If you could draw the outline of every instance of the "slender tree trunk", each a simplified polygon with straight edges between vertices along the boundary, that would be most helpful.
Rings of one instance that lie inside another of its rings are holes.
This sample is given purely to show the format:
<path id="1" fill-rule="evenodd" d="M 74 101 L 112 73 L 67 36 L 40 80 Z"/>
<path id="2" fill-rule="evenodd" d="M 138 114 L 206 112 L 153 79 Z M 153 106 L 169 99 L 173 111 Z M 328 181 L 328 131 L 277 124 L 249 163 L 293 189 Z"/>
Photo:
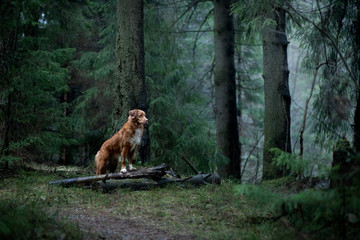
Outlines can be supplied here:
<path id="1" fill-rule="evenodd" d="M 214 0 L 215 41 L 215 102 L 216 108 L 215 112 L 216 120 L 216 135 L 218 151 L 227 158 L 229 159 L 229 163 L 220 167 L 219 168 L 219 173 L 223 176 L 233 176 L 237 178 L 241 178 L 241 157 L 237 119 L 236 100 L 236 87 L 235 78 L 234 55 L 234 35 L 233 18 L 230 14 L 230 5 L 233 3 L 232 0 Z"/>
<path id="2" fill-rule="evenodd" d="M 9 140 L 9 136 L 11 125 L 11 117 L 12 119 L 11 112 L 12 108 L 11 106 L 12 102 L 12 98 L 10 93 L 8 97 L 8 102 L 6 110 L 5 124 L 5 129 L 3 139 L 3 147 L 2 145 L 0 156 L 4 155 L 7 156 L 9 155 L 9 149 L 8 151 L 10 141 Z M 7 168 L 9 167 L 9 163 L 7 160 L 5 163 L 5 168 Z"/>
<path id="3" fill-rule="evenodd" d="M 272 155 L 268 150 L 272 148 L 278 148 L 287 152 L 291 152 L 290 131 L 290 106 L 291 100 L 288 83 L 289 73 L 287 59 L 287 47 L 288 43 L 285 30 L 285 11 L 282 9 L 278 9 L 276 13 L 273 14 L 272 19 L 276 21 L 276 27 L 267 27 L 263 32 L 263 58 L 264 70 L 263 74 L 264 82 L 265 104 L 264 129 L 265 139 L 263 157 L 263 178 L 268 179 L 281 177 L 283 173 L 281 169 L 272 164 Z"/>
<path id="4" fill-rule="evenodd" d="M 304 113 L 303 118 L 302 125 L 301 125 L 299 138 L 300 144 L 300 151 L 299 156 L 302 157 L 303 157 L 304 144 L 303 143 L 303 137 L 305 130 L 306 126 L 306 122 L 307 118 L 308 108 L 311 98 L 313 94 L 314 89 L 317 76 L 319 68 L 318 64 L 319 62 L 319 57 L 317 63 L 317 65 L 314 74 L 314 76 L 310 91 L 310 94 L 305 103 Z"/>
<path id="5" fill-rule="evenodd" d="M 145 86 L 145 65 L 144 52 L 143 5 L 143 0 L 117 0 L 117 16 L 116 39 L 116 56 L 117 76 L 114 100 L 113 127 L 115 132 L 120 130 L 127 120 L 129 110 L 137 108 L 147 112 L 148 107 L 147 102 L 147 96 Z M 147 162 L 150 158 L 150 141 L 149 137 L 148 126 L 146 126 L 144 130 L 142 141 L 140 145 L 139 151 L 142 163 Z"/>
<path id="6" fill-rule="evenodd" d="M 356 56 L 354 56 L 355 61 L 354 65 L 354 69 L 356 69 L 358 73 L 357 75 L 356 73 L 358 85 L 357 90 L 357 101 L 354 119 L 354 145 L 356 152 L 360 152 L 360 0 L 356 0 L 357 16 L 357 20 L 355 21 L 354 22 L 356 34 L 355 39 L 355 50 Z"/>
<path id="7" fill-rule="evenodd" d="M 238 125 L 238 129 L 239 135 L 241 138 L 242 134 L 241 122 L 242 116 L 241 98 L 242 94 L 242 83 L 241 74 L 238 72 L 236 75 L 236 86 L 237 92 L 236 90 L 237 98 L 237 119 L 239 120 Z M 241 21 L 240 17 L 238 15 L 234 15 L 234 21 L 235 27 L 233 28 L 240 30 L 236 32 L 234 42 L 241 42 L 242 38 L 243 31 L 241 31 Z M 241 45 L 237 47 L 234 46 L 235 51 L 236 49 L 235 56 L 237 66 L 241 66 L 242 62 L 242 47 Z M 241 144 L 240 146 L 240 152 L 241 150 Z"/>
<path id="8" fill-rule="evenodd" d="M 354 144 L 355 150 L 356 152 L 360 152 L 360 90 L 358 87 L 357 96 L 357 101 L 355 113 L 354 120 Z M 360 85 L 360 80 L 359 83 Z"/>
<path id="9" fill-rule="evenodd" d="M 63 165 L 67 165 L 67 149 L 65 145 L 62 146 L 61 155 L 61 161 Z M 68 92 L 66 91 L 64 91 L 63 102 L 66 103 L 68 102 Z M 64 107 L 63 112 L 64 117 L 67 117 L 68 113 L 67 105 L 65 103 Z"/>

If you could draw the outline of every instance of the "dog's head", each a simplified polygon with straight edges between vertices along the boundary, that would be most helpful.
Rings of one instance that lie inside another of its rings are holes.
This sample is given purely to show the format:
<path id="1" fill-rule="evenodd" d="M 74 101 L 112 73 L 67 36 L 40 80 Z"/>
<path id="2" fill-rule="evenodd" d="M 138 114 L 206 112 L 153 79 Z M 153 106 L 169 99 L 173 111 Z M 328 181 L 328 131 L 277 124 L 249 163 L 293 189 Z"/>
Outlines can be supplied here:
<path id="1" fill-rule="evenodd" d="M 129 120 L 133 122 L 138 125 L 143 125 L 147 123 L 148 121 L 148 119 L 146 117 L 146 113 L 143 111 L 138 109 L 134 109 L 129 111 Z"/>

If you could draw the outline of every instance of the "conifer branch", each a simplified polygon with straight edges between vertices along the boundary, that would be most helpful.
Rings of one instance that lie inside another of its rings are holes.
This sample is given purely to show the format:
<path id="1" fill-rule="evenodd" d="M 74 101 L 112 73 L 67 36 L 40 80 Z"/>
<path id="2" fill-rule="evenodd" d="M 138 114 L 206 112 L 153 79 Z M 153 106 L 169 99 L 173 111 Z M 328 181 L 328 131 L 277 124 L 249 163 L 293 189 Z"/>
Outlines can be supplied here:
<path id="1" fill-rule="evenodd" d="M 359 86 L 359 85 L 349 67 L 347 63 L 345 58 L 332 37 L 325 30 L 318 26 L 315 22 L 311 20 L 307 17 L 300 13 L 292 6 L 287 2 L 285 0 L 285 3 L 292 11 L 298 15 L 304 20 L 312 25 L 324 36 L 330 41 L 332 46 L 334 47 L 336 51 L 339 55 L 351 79 L 354 83 L 355 86 L 358 90 Z"/>

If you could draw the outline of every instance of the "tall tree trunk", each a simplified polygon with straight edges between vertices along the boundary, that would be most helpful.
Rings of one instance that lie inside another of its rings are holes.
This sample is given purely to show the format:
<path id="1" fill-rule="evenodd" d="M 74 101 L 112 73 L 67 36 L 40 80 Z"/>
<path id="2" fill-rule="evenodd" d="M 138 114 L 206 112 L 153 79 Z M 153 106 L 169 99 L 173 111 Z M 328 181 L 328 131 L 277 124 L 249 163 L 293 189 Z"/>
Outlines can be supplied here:
<path id="1" fill-rule="evenodd" d="M 233 176 L 237 178 L 241 178 L 240 167 L 241 169 L 241 155 L 237 122 L 236 99 L 236 85 L 235 78 L 234 55 L 234 35 L 233 18 L 230 14 L 230 5 L 232 4 L 232 0 L 214 0 L 215 41 L 215 100 L 216 110 L 215 114 L 216 118 L 216 136 L 218 151 L 223 155 L 229 159 L 229 163 L 220 167 L 219 168 L 219 173 L 223 176 Z"/>
<path id="2" fill-rule="evenodd" d="M 67 163 L 67 149 L 65 145 L 64 144 L 61 148 L 61 162 L 63 165 L 67 165 L 68 161 Z M 68 101 L 68 92 L 66 91 L 64 91 L 63 100 L 64 103 L 67 103 Z M 63 114 L 65 118 L 67 117 L 68 113 L 67 104 L 65 104 L 63 110 Z"/>
<path id="3" fill-rule="evenodd" d="M 360 151 L 360 86 L 358 87 L 357 96 L 357 101 L 355 113 L 354 120 L 354 144 L 355 150 L 358 154 Z M 360 81 L 358 81 L 359 83 L 360 85 Z"/>
<path id="4" fill-rule="evenodd" d="M 354 119 L 354 145 L 356 152 L 360 152 L 360 0 L 356 0 L 357 15 L 357 19 L 354 23 L 355 27 L 354 27 L 356 32 L 355 37 L 355 41 L 354 46 L 355 50 L 354 53 L 356 53 L 354 57 L 354 69 L 359 73 L 357 74 L 353 74 L 357 76 L 357 83 L 358 81 L 357 91 L 356 98 L 357 96 L 357 101 Z"/>
<path id="5" fill-rule="evenodd" d="M 5 120 L 4 128 L 5 128 L 3 139 L 3 147 L 2 145 L 0 156 L 8 156 L 9 154 L 9 149 L 8 151 L 10 141 L 9 140 L 9 136 L 11 125 L 12 118 L 11 113 L 12 109 L 11 105 L 12 103 L 12 99 L 11 94 L 8 95 Z M 5 168 L 7 168 L 9 167 L 9 163 L 7 160 L 5 163 Z"/>
<path id="6" fill-rule="evenodd" d="M 145 86 L 144 32 L 143 25 L 143 0 L 117 0 L 117 16 L 116 39 L 116 55 L 117 77 L 114 101 L 113 124 L 114 132 L 119 131 L 127 120 L 129 110 L 137 108 L 147 112 L 148 107 L 147 102 L 147 96 Z M 139 151 L 142 163 L 147 162 L 150 158 L 150 141 L 149 136 L 148 127 L 146 125 Z"/>
<path id="7" fill-rule="evenodd" d="M 263 62 L 264 68 L 263 72 L 264 84 L 265 102 L 264 133 L 265 137 L 263 157 L 263 178 L 268 179 L 282 177 L 282 170 L 277 168 L 272 162 L 273 155 L 269 151 L 270 148 L 278 148 L 287 152 L 291 153 L 290 130 L 290 106 L 291 100 L 288 83 L 289 73 L 287 59 L 287 47 L 288 43 L 285 30 L 285 11 L 282 9 L 277 9 L 277 13 L 273 13 L 271 18 L 276 21 L 276 27 L 269 26 L 264 29 L 263 34 Z"/>

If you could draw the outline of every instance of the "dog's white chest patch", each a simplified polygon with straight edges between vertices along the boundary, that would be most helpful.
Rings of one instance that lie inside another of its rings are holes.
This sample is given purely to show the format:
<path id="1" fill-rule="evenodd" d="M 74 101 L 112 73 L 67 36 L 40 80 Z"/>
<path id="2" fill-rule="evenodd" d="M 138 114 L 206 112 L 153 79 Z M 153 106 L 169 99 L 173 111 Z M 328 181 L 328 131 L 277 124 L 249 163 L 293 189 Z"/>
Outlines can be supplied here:
<path id="1" fill-rule="evenodd" d="M 135 146 L 139 144 L 141 140 L 142 135 L 142 131 L 141 129 L 137 129 L 134 136 L 130 139 L 131 148 L 131 152 L 135 147 Z"/>

